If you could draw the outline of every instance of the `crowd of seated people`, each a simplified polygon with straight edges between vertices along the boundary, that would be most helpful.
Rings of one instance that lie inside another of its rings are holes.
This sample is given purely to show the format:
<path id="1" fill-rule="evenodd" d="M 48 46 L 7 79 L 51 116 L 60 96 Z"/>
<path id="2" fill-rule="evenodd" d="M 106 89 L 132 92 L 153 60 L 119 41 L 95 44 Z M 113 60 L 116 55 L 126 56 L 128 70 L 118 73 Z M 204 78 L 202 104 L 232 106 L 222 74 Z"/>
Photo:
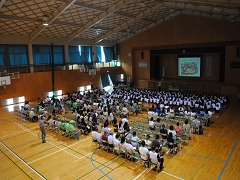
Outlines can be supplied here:
<path id="1" fill-rule="evenodd" d="M 146 167 L 150 165 L 152 161 L 160 166 L 160 170 L 162 170 L 164 161 L 161 147 L 171 145 L 171 153 L 177 153 L 178 144 L 175 139 L 181 139 L 181 135 L 188 135 L 190 138 L 191 128 L 190 124 L 193 124 L 193 131 L 200 131 L 201 124 L 201 118 L 208 119 L 207 124 L 211 125 L 211 118 L 214 112 L 219 112 L 223 104 L 228 102 L 227 97 L 223 96 L 215 96 L 186 94 L 179 92 L 170 92 L 134 89 L 116 89 L 110 94 L 97 90 L 93 93 L 89 92 L 82 94 L 78 92 L 71 95 L 69 94 L 63 99 L 51 98 L 47 97 L 38 99 L 38 106 L 32 109 L 26 101 L 23 110 L 28 111 L 30 119 L 39 119 L 39 116 L 45 116 L 46 125 L 50 127 L 56 127 L 79 140 L 81 133 L 88 134 L 92 131 L 92 137 L 99 141 L 103 140 L 110 143 L 115 152 L 120 154 L 124 148 L 126 152 L 133 150 L 141 155 L 141 157 L 146 163 Z M 131 130 L 131 125 L 128 119 L 131 110 L 137 115 L 139 111 L 137 107 L 139 102 L 152 103 L 148 113 L 150 118 L 148 122 L 149 129 L 156 132 L 154 140 L 151 140 L 149 133 L 144 140 L 139 138 L 137 132 Z M 174 117 L 177 116 L 182 116 L 186 117 L 185 123 L 181 124 L 177 121 L 176 125 L 171 125 L 167 130 L 165 125 L 161 120 L 162 117 Z M 59 114 L 65 116 L 67 107 L 70 112 L 69 119 L 60 118 Z M 116 134 L 109 128 L 109 124 L 113 124 L 116 129 Z M 116 119 L 117 116 L 122 118 L 118 123 Z M 49 112 L 49 107 L 52 107 L 51 112 Z"/>

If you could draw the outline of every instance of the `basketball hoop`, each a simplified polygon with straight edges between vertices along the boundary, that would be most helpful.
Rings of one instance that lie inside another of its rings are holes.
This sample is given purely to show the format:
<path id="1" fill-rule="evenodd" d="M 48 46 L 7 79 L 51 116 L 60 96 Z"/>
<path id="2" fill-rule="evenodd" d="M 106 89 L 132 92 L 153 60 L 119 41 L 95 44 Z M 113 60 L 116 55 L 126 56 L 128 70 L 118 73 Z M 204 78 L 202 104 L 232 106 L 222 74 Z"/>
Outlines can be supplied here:
<path id="1" fill-rule="evenodd" d="M 2 85 L 5 90 L 7 86 L 7 84 L 6 80 L 2 80 L 1 83 L 1 87 Z"/>
<path id="2" fill-rule="evenodd" d="M 2 84 L 3 88 L 6 89 L 7 87 L 7 85 L 6 84 Z"/>

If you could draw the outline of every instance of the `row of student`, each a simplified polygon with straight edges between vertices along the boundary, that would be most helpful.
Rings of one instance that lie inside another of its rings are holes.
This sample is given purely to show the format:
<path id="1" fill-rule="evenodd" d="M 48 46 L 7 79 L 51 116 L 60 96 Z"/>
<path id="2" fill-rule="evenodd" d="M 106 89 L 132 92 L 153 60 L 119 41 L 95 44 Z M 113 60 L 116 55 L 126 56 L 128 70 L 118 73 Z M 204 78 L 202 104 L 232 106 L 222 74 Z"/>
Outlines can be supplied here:
<path id="1" fill-rule="evenodd" d="M 149 166 L 149 164 L 150 158 L 155 164 L 159 163 L 160 165 L 160 170 L 164 169 L 163 168 L 163 164 L 164 160 L 160 150 L 161 146 L 159 141 L 158 143 L 159 136 L 155 137 L 158 138 L 155 140 L 156 142 L 148 140 L 146 142 L 151 143 L 146 146 L 146 144 L 144 140 L 141 141 L 141 145 L 139 148 L 139 144 L 136 141 L 136 132 L 133 132 L 132 137 L 132 138 L 129 137 L 127 132 L 124 136 L 119 135 L 121 134 L 119 133 L 113 135 L 111 131 L 109 133 L 105 131 L 102 133 L 94 128 L 93 127 L 92 135 L 93 139 L 97 139 L 99 141 L 105 140 L 106 141 L 110 144 L 113 149 L 114 147 L 114 151 L 120 153 L 120 148 L 124 154 L 125 152 L 129 151 L 132 151 L 139 152 L 139 153 L 144 161 L 146 161 L 146 165 Z M 120 147 L 123 146 L 123 148 Z"/>
<path id="2" fill-rule="evenodd" d="M 192 107 L 207 107 L 208 109 L 213 108 L 219 110 L 220 110 L 223 104 L 228 102 L 228 97 L 220 95 L 216 96 L 209 95 L 189 94 L 184 93 L 180 92 L 173 92 L 157 91 L 144 89 L 132 88 L 134 89 L 126 90 L 127 89 L 116 90 L 112 92 L 111 97 L 116 98 L 121 98 L 128 101 L 133 99 L 133 100 L 150 103 L 161 104 L 171 106 L 181 106 L 183 105 Z"/>

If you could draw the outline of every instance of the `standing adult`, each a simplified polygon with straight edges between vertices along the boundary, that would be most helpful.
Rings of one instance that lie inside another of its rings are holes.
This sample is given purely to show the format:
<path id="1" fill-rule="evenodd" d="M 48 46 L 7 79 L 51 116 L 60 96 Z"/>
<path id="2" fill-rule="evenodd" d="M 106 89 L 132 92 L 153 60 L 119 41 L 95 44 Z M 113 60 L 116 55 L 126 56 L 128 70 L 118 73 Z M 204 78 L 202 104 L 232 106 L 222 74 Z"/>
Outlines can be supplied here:
<path id="1" fill-rule="evenodd" d="M 46 143 L 46 139 L 45 141 L 46 135 L 46 131 L 44 125 L 44 118 L 42 115 L 39 122 L 39 126 L 42 134 L 42 143 Z"/>
<path id="2" fill-rule="evenodd" d="M 90 82 L 92 92 L 94 90 L 93 87 L 93 83 L 91 79 Z"/>
<path id="3" fill-rule="evenodd" d="M 161 91 L 161 80 L 159 80 L 158 83 L 158 90 Z"/>

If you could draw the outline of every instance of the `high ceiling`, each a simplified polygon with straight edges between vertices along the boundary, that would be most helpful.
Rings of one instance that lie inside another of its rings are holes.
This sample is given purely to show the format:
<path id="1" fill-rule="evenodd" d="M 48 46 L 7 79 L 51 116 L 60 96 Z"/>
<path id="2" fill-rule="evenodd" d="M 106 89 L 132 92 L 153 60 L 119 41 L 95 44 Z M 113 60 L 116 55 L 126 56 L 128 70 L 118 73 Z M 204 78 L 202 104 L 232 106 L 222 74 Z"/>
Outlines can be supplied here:
<path id="1" fill-rule="evenodd" d="M 180 14 L 186 14 L 205 17 L 206 18 L 215 18 L 223 20 L 234 21 L 240 22 L 240 0 L 159 0 L 0 0 L 0 34 L 15 35 L 28 35 L 30 41 L 34 40 L 37 36 L 58 37 L 65 38 L 67 43 L 76 38 L 93 40 L 97 43 L 103 40 L 121 42 L 135 35 L 172 18 Z M 42 24 L 47 21 L 48 25 L 47 27 Z"/>

